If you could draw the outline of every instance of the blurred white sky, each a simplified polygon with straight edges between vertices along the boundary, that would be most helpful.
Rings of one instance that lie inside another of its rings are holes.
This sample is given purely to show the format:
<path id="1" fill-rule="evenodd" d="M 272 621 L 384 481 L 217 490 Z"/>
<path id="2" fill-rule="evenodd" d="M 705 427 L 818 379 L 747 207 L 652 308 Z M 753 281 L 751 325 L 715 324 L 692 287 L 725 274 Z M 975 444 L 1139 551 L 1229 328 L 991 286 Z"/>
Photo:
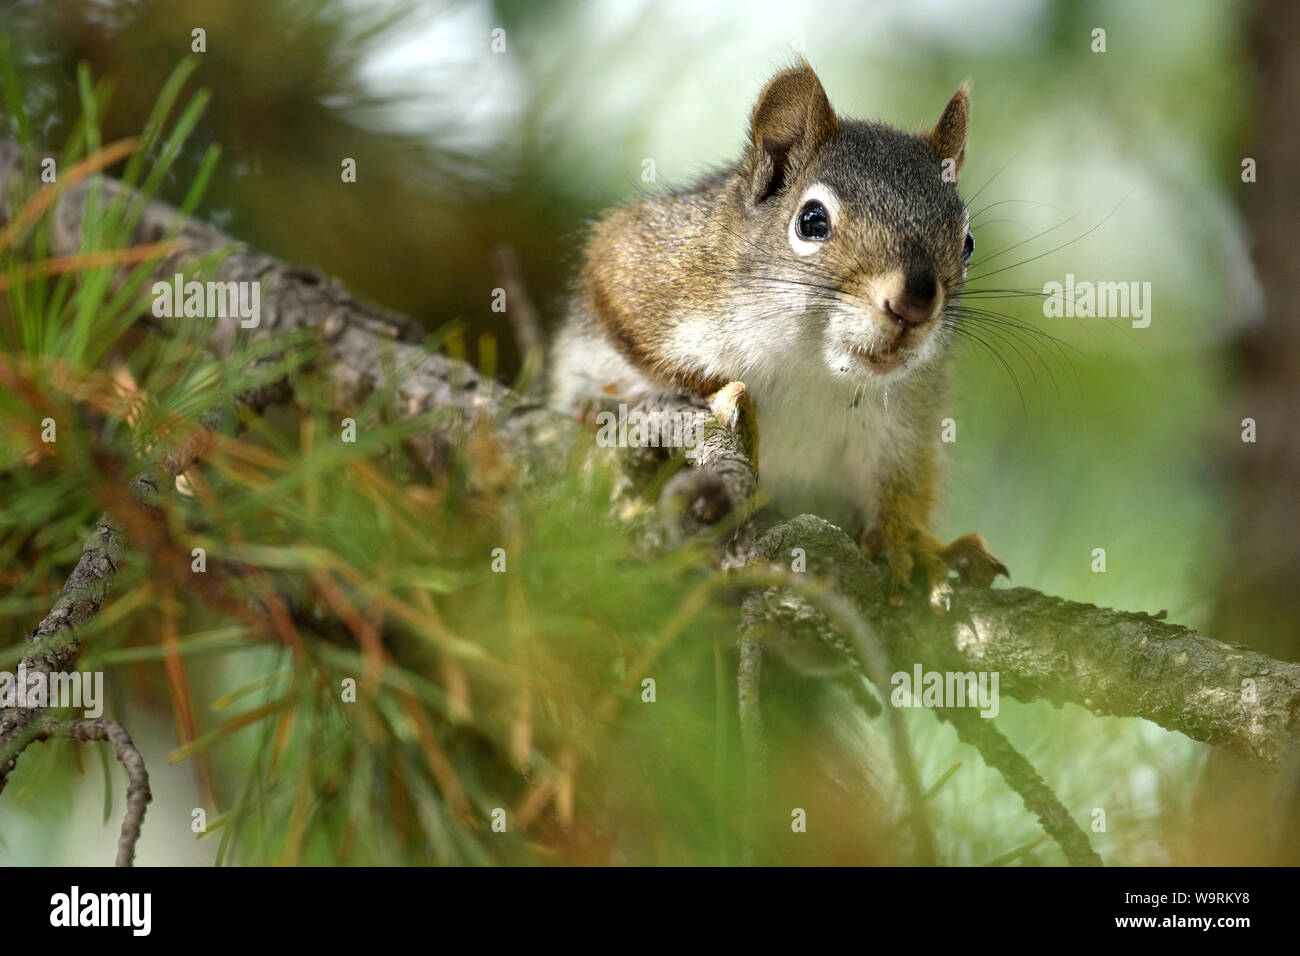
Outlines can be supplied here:
<path id="1" fill-rule="evenodd" d="M 507 33 L 505 55 L 489 50 L 497 15 L 487 0 L 428 1 L 373 47 L 362 74 L 375 93 L 403 97 L 402 105 L 366 122 L 426 134 L 442 147 L 480 155 L 482 179 L 498 184 L 512 180 L 526 135 L 546 157 L 553 188 L 575 192 L 596 208 L 613 204 L 640 190 L 641 159 L 654 158 L 660 187 L 681 185 L 738 154 L 754 97 L 770 73 L 802 51 L 817 69 L 838 112 L 916 128 L 936 119 L 953 87 L 970 75 L 975 83 L 967 196 L 1006 163 L 1008 167 L 973 206 L 1005 199 L 1032 201 L 1003 207 L 995 248 L 1039 232 L 1078 212 L 1078 218 L 1025 250 L 1037 255 L 1112 217 L 1057 258 L 1045 257 L 1036 274 L 1118 279 L 1163 276 L 1205 319 L 1153 327 L 1151 336 L 1185 348 L 1223 337 L 1237 320 L 1256 314 L 1259 300 L 1232 189 L 1233 171 L 1208 168 L 1201 149 L 1162 107 L 1186 83 L 1189 60 L 1212 65 L 1233 32 L 1231 5 L 1204 0 L 1177 3 L 1173 19 L 1168 4 L 1135 5 L 1113 0 L 1088 5 L 1086 21 L 1107 28 L 1110 50 L 1091 54 L 1088 27 L 1080 31 L 1076 76 L 1047 89 L 1043 77 L 1018 73 L 1038 62 L 1051 27 L 1046 0 L 895 0 L 888 2 L 753 0 L 637 0 L 546 4 L 526 29 Z M 350 0 L 370 13 L 392 8 L 392 0 Z M 1187 303 L 1164 295 L 1155 307 L 1187 312 Z M 1144 96 L 1107 99 L 1126 87 L 1142 89 Z M 1171 223 L 1186 255 L 1171 256 Z M 1024 285 L 1025 275 L 999 276 L 999 285 Z M 1214 261 L 1219 275 L 1205 282 L 1206 260 Z"/>
<path id="2" fill-rule="evenodd" d="M 647 79 L 662 83 L 680 56 L 689 61 L 691 85 L 744 102 L 762 78 L 752 75 L 756 55 L 764 66 L 784 63 L 800 48 L 823 70 L 836 45 L 852 51 L 892 49 L 900 34 L 934 37 L 950 48 L 985 51 L 1034 43 L 1044 8 L 1044 0 L 916 0 L 870 3 L 822 0 L 793 5 L 786 0 L 740 0 L 702 4 L 697 0 L 608 0 L 550 4 L 556 15 L 546 38 L 507 35 L 507 56 L 485 55 L 496 23 L 493 5 L 485 0 L 430 0 L 416 5 L 399 30 L 385 36 L 366 61 L 363 75 L 375 93 L 407 99 L 402 109 L 380 118 L 393 129 L 436 132 L 442 144 L 472 150 L 500 147 L 514 136 L 529 82 L 519 67 L 521 55 L 538 75 L 569 74 L 556 92 L 555 110 L 578 104 L 572 115 L 612 119 L 644 104 Z M 609 67 L 606 51 L 623 48 L 631 35 L 642 48 L 663 53 L 658 69 L 595 69 L 598 65 Z M 666 98 L 655 103 L 661 122 L 675 128 L 701 114 L 699 99 L 688 98 L 676 104 Z M 396 9 L 395 0 L 350 0 L 350 6 L 373 13 Z"/>

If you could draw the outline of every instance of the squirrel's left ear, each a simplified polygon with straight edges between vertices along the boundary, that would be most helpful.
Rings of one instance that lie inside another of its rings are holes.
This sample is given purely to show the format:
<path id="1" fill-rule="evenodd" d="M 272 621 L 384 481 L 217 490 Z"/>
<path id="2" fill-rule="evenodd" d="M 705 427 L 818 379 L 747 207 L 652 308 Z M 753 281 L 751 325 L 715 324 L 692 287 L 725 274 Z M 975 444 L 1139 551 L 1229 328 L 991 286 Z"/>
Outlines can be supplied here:
<path id="1" fill-rule="evenodd" d="M 950 100 L 937 124 L 931 129 L 920 134 L 940 161 L 952 158 L 955 162 L 955 171 L 959 174 L 964 162 L 966 142 L 971 108 L 969 94 L 971 81 L 967 80 L 959 87 Z"/>

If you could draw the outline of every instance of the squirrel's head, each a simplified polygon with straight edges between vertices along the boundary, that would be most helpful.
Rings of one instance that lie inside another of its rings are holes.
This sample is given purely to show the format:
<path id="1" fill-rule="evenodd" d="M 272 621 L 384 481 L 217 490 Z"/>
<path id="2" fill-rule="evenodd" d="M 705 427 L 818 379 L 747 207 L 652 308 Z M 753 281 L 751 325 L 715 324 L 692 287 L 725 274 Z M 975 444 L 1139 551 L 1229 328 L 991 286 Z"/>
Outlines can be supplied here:
<path id="1" fill-rule="evenodd" d="M 934 361 L 947 341 L 942 314 L 960 293 L 973 247 L 967 210 L 955 187 L 963 163 L 970 109 L 966 85 L 956 91 L 934 127 L 915 135 L 881 124 L 837 118 L 815 73 L 805 62 L 777 74 L 761 92 L 751 118 L 750 140 L 737 180 L 741 224 L 734 247 L 741 272 L 759 277 L 763 296 L 801 317 L 800 346 L 817 350 L 833 374 L 852 382 L 887 381 Z"/>

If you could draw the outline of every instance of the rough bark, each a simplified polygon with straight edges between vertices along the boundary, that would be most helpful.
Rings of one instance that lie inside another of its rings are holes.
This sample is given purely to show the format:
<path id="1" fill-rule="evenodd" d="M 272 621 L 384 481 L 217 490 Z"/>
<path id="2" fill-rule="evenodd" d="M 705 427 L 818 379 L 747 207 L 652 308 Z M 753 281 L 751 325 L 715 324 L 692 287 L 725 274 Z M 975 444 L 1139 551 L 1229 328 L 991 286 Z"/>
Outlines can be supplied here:
<path id="1" fill-rule="evenodd" d="M 107 515 L 102 515 L 87 541 L 77 564 L 67 578 L 60 595 L 52 609 L 27 638 L 32 647 L 19 664 L 29 676 L 46 675 L 71 669 L 81 651 L 82 642 L 81 627 L 89 622 L 97 612 L 113 587 L 123 547 L 120 527 Z M 0 710 L 0 793 L 4 788 L 21 748 L 35 738 L 21 734 L 40 714 L 42 708 L 17 707 Z M 140 493 L 145 493 L 141 482 Z"/>
<path id="2" fill-rule="evenodd" d="M 788 566 L 792 548 L 805 549 L 809 572 L 829 577 L 843 594 L 849 595 L 886 644 L 894 668 L 907 669 L 920 662 L 927 670 L 999 672 L 1001 692 L 1020 700 L 1078 704 L 1101 715 L 1142 717 L 1201 742 L 1227 746 L 1255 760 L 1278 762 L 1295 740 L 1300 716 L 1300 664 L 1279 661 L 1237 645 L 1229 645 L 1145 613 L 1118 611 L 1069 601 L 1024 588 L 993 590 L 955 584 L 951 611 L 939 617 L 920 599 L 892 609 L 886 601 L 887 570 L 881 563 L 869 563 L 844 532 L 818 517 L 806 515 L 774 527 L 756 542 L 756 555 Z M 760 613 L 788 633 L 839 647 L 848 656 L 854 650 L 831 630 L 824 617 L 786 589 L 772 588 Z"/>
<path id="3" fill-rule="evenodd" d="M 407 417 L 438 409 L 448 413 L 448 425 L 414 441 L 412 451 L 431 471 L 439 469 L 459 429 L 483 419 L 491 420 L 497 437 L 519 453 L 519 460 L 557 465 L 571 449 L 578 425 L 478 374 L 472 367 L 422 347 L 425 332 L 413 319 L 380 307 L 355 301 L 339 282 L 313 270 L 289 265 L 254 249 L 160 201 L 150 201 L 140 217 L 132 240 L 135 245 L 155 243 L 174 233 L 178 250 L 157 263 L 152 276 L 164 282 L 181 272 L 187 281 L 196 277 L 193 265 L 199 259 L 225 252 L 224 259 L 202 276 L 202 280 L 261 282 L 261 315 L 258 327 L 242 330 L 238 317 L 213 319 L 209 346 L 216 355 L 228 355 L 241 332 L 254 341 L 310 328 L 318 330 L 323 350 L 319 367 L 328 378 L 338 408 L 352 410 L 380 384 L 401 376 L 393 396 L 393 412 Z M 75 184 L 57 201 L 49 251 L 50 257 L 72 255 L 79 249 L 85 197 L 96 181 L 105 201 L 125 186 L 108 176 Z M 22 171 L 21 150 L 12 141 L 0 140 L 0 222 L 8 222 L 13 214 L 11 185 Z"/>
<path id="4" fill-rule="evenodd" d="M 45 740 L 60 737 L 82 742 L 108 742 L 113 748 L 114 754 L 127 772 L 128 780 L 125 810 L 115 860 L 117 867 L 133 867 L 136 846 L 141 833 L 145 813 L 152 796 L 145 762 L 125 728 L 119 722 L 102 719 L 77 719 L 61 721 L 46 718 L 36 722 L 32 727 L 31 740 Z"/>

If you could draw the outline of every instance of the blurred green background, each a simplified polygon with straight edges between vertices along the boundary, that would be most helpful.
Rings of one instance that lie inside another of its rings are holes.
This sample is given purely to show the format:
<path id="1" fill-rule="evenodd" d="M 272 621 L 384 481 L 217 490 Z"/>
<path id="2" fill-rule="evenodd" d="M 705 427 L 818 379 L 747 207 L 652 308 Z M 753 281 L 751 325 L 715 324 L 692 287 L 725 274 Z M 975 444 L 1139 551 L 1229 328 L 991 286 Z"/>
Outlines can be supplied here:
<path id="1" fill-rule="evenodd" d="M 457 321 L 475 358 L 481 335 L 498 339 L 506 377 L 519 362 L 504 317 L 491 311 L 493 245 L 515 247 L 530 291 L 551 326 L 580 250 L 583 225 L 612 203 L 683 183 L 738 156 L 753 100 L 770 73 L 802 52 L 818 72 L 837 111 L 915 129 L 933 122 L 959 82 L 973 77 L 973 119 L 962 188 L 975 216 L 974 288 L 1037 289 L 1072 272 L 1080 279 L 1151 282 L 1152 324 L 1136 330 L 1125 320 L 1045 318 L 1036 298 L 1009 298 L 988 305 L 1040 331 L 989 330 L 990 352 L 959 342 L 952 416 L 958 423 L 936 532 L 944 538 L 979 529 L 1021 585 L 1115 608 L 1167 612 L 1174 622 L 1209 629 L 1230 560 L 1229 478 L 1220 456 L 1240 431 L 1229 362 L 1233 338 L 1263 315 L 1263 298 L 1251 261 L 1240 166 L 1258 132 L 1259 98 L 1247 32 L 1252 6 L 1219 0 L 1071 3 L 1064 0 L 845 2 L 382 2 L 378 0 L 34 0 L 7 4 L 0 25 L 23 61 L 25 105 L 52 149 L 64 140 L 76 115 L 75 64 L 112 84 L 104 142 L 138 132 L 168 71 L 190 50 L 192 29 L 207 31 L 194 84 L 210 87 L 214 99 L 162 193 L 177 201 L 210 142 L 222 144 L 223 158 L 200 212 L 208 221 L 283 260 L 315 266 L 339 278 L 357 295 L 414 316 L 432 330 Z M 1191 815 L 1208 748 L 1139 720 L 1097 719 L 1079 709 L 1004 702 L 1000 725 L 1086 827 L 1092 807 L 1106 807 L 1111 826 L 1093 842 L 1109 863 L 1180 863 L 1198 860 Z M 961 763 L 932 809 L 945 863 L 982 863 L 1036 838 L 1042 831 L 1001 779 L 925 712 L 906 712 L 924 782 Z M 44 794 L 45 815 L 0 799 L 0 859 L 10 863 L 107 861 L 117 825 L 100 819 L 101 784 L 92 777 L 68 794 Z M 141 845 L 142 863 L 210 861 L 211 846 L 172 839 L 163 820 L 183 821 L 195 799 L 192 769 L 154 759 L 156 800 Z M 142 707 L 135 736 L 159 756 L 173 745 L 166 709 Z M 1024 863 L 1061 863 L 1050 841 L 1021 858 Z M 340 183 L 342 158 L 357 159 L 357 183 Z M 654 158 L 659 183 L 641 182 L 642 159 Z M 1093 548 L 1106 549 L 1106 573 L 1092 572 Z M 1093 29 L 1106 30 L 1106 52 L 1093 52 Z M 504 29 L 505 52 L 492 51 L 492 30 Z M 1271 651 L 1295 658 L 1290 637 Z"/>

